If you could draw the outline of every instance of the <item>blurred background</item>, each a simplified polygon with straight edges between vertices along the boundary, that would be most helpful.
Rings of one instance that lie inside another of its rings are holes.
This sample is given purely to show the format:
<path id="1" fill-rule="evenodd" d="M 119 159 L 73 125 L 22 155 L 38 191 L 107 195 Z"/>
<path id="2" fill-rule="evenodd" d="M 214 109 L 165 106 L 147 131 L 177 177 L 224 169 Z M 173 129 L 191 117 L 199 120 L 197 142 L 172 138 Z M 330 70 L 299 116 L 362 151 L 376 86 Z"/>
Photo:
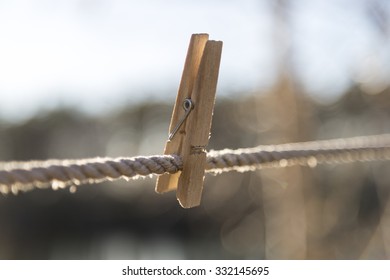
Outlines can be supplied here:
<path id="1" fill-rule="evenodd" d="M 258 145 L 390 133 L 390 2 L 385 0 L 310 0 L 177 1 L 74 0 L 68 1 L 0 1 L 0 161 L 77 158 L 101 156 L 117 157 L 162 154 L 167 137 L 170 118 L 191 33 L 210 33 L 210 38 L 224 42 L 216 105 L 209 148 L 214 149 L 254 147 Z M 162 195 L 154 193 L 155 177 L 82 186 L 73 194 L 66 190 L 39 190 L 17 195 L 0 195 L 0 259 L 390 259 L 390 207 L 389 203 L 390 177 L 388 161 L 261 170 L 242 174 L 233 172 L 206 178 L 201 207 L 187 210 L 181 209 L 173 193 Z"/>

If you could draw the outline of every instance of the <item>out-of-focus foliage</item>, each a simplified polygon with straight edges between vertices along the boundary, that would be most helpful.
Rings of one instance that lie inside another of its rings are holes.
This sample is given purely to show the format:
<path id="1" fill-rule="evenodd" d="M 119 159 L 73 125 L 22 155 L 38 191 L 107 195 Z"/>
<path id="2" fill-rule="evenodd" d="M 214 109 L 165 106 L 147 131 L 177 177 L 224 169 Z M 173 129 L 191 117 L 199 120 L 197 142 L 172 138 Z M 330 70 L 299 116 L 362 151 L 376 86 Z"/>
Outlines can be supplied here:
<path id="1" fill-rule="evenodd" d="M 165 259 L 174 258 L 197 259 L 264 258 L 277 259 L 304 258 L 327 259 L 390 258 L 390 211 L 389 207 L 390 163 L 386 162 L 318 166 L 314 168 L 296 167 L 273 170 L 262 170 L 242 174 L 233 172 L 207 177 L 201 207 L 185 210 L 177 204 L 174 193 L 162 195 L 154 193 L 155 178 L 126 181 L 122 180 L 103 184 L 80 186 L 74 195 L 67 190 L 36 190 L 25 194 L 0 196 L 0 259 L 131 259 L 148 258 Z M 345 94 L 343 98 L 330 105 L 319 105 L 300 93 L 289 78 L 284 78 L 270 93 L 237 96 L 236 100 L 217 99 L 209 148 L 214 149 L 251 147 L 257 145 L 385 133 L 390 131 L 390 89 L 375 95 L 366 94 L 357 85 Z M 161 154 L 167 137 L 167 129 L 171 112 L 171 104 L 149 104 L 132 106 L 105 116 L 89 117 L 69 109 L 42 114 L 22 124 L 11 125 L 3 122 L 0 126 L 0 161 L 105 156 L 112 157 Z"/>

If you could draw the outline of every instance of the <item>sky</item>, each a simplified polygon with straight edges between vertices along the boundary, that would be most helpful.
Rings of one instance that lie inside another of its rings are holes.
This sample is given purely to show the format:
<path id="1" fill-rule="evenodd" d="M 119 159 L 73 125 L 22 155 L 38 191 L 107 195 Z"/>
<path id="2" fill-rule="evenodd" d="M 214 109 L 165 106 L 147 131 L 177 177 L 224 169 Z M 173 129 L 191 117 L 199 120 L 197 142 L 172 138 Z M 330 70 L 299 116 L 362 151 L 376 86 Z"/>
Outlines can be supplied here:
<path id="1" fill-rule="evenodd" d="M 149 0 L 145 1 L 127 0 L 73 0 L 61 1 L 39 0 L 15 0 L 11 1 L 0 1 L 0 118 L 16 121 L 28 118 L 44 110 L 48 110 L 61 106 L 73 107 L 91 113 L 107 112 L 123 104 L 138 103 L 152 99 L 174 102 L 190 37 L 194 33 L 210 33 L 210 39 L 224 41 L 217 95 L 239 97 L 241 92 L 258 92 L 270 88 L 275 81 L 278 71 L 278 63 L 282 59 L 288 59 L 299 83 L 311 94 L 325 100 L 332 100 L 342 94 L 354 81 L 363 84 L 375 92 L 387 85 L 390 72 L 390 55 L 389 40 L 369 18 L 373 18 L 385 26 L 384 30 L 389 36 L 389 22 L 383 20 L 383 13 L 367 12 L 367 3 L 374 1 L 387 16 L 390 10 L 389 0 L 307 0 L 285 1 L 288 5 L 287 12 L 288 28 L 280 29 L 274 16 L 275 0 L 217 0 L 211 1 Z M 289 56 L 281 55 L 283 47 L 289 50 Z"/>

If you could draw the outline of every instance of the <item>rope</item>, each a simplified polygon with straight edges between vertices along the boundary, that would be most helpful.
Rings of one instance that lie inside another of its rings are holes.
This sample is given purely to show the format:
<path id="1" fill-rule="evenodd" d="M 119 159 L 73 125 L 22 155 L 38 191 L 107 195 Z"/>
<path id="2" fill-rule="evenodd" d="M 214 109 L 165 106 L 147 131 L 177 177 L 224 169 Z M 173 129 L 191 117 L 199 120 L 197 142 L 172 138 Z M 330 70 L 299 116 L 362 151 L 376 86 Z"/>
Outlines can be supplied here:
<path id="1" fill-rule="evenodd" d="M 157 156 L 143 156 L 127 158 L 98 158 L 75 160 L 56 160 L 21 162 L 0 162 L 0 192 L 4 194 L 31 190 L 35 188 L 50 188 L 57 189 L 89 183 L 95 183 L 122 178 L 126 179 L 142 177 L 154 174 L 175 173 L 182 169 L 183 164 L 181 158 L 176 155 L 159 155 Z M 390 160 L 390 134 L 379 135 L 329 140 L 264 146 L 246 149 L 213 151 L 208 152 L 207 159 L 206 172 L 217 174 L 230 171 L 244 172 L 264 168 L 284 167 L 298 165 L 314 167 L 321 163 L 336 164 L 360 161 Z"/>

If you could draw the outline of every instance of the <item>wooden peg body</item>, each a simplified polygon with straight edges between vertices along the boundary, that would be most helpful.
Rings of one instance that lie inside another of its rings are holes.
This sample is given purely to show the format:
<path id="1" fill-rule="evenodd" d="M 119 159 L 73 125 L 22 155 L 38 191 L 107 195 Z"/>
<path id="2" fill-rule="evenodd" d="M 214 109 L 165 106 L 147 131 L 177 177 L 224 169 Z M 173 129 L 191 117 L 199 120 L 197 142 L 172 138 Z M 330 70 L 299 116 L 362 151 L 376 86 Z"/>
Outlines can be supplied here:
<path id="1" fill-rule="evenodd" d="M 186 98 L 190 98 L 192 93 L 196 78 L 198 74 L 199 67 L 206 43 L 209 37 L 208 34 L 192 34 L 188 49 L 181 80 L 173 111 L 169 128 L 169 132 L 171 132 L 177 124 L 183 112 L 182 104 Z M 163 174 L 157 178 L 156 188 L 156 192 L 161 193 L 171 191 L 176 189 L 180 175 L 180 172 L 173 174 Z M 178 154 L 180 155 L 183 139 L 184 130 L 185 126 L 183 125 L 173 139 L 166 142 L 164 154 Z"/>
<path id="2" fill-rule="evenodd" d="M 198 206 L 200 203 L 205 171 L 206 157 L 206 149 L 209 139 L 219 70 L 222 48 L 222 42 L 218 41 L 208 41 L 208 34 L 193 34 L 191 39 L 180 85 L 170 124 L 170 131 L 172 131 L 177 124 L 184 113 L 182 105 L 186 98 L 190 98 L 194 106 L 192 110 L 178 131 L 171 140 L 166 143 L 164 154 L 176 154 L 181 156 L 183 160 L 183 169 L 181 173 L 161 175 L 157 180 L 156 191 L 161 193 L 177 189 L 177 198 L 182 207 L 187 208 Z"/>

